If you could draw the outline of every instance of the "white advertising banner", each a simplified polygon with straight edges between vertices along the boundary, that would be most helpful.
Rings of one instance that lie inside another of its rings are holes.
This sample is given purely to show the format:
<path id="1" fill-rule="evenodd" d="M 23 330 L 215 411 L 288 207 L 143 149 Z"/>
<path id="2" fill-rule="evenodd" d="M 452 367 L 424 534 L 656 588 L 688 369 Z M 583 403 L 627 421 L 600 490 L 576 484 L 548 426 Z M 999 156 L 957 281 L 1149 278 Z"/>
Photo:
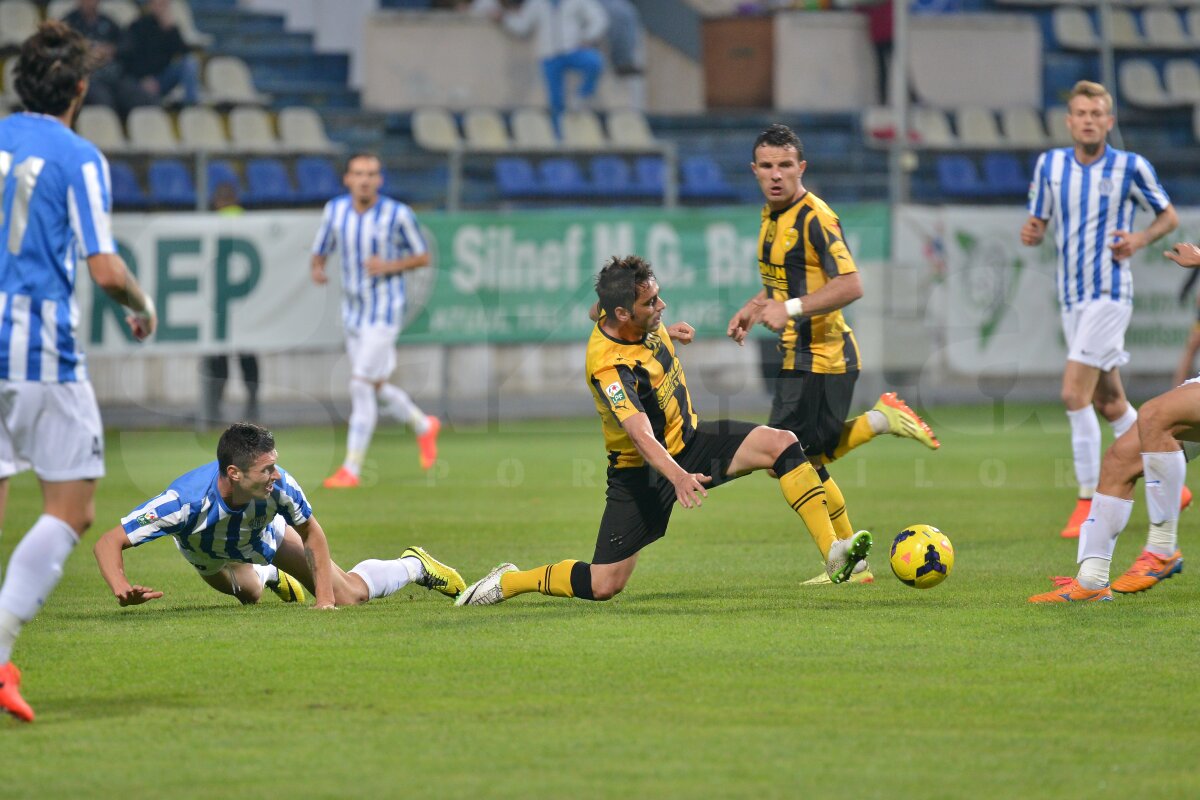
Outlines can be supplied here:
<path id="1" fill-rule="evenodd" d="M 1056 257 L 1052 228 L 1041 246 L 1032 248 L 1021 246 L 1018 233 L 1028 214 L 1018 208 L 905 206 L 896 213 L 894 234 L 899 260 L 908 265 L 921 264 L 928 292 L 925 312 L 947 368 L 961 375 L 1053 376 L 1061 374 L 1066 355 L 1055 289 Z M 1161 256 L 1169 243 L 1184 240 L 1196 241 L 1200 231 L 1200 210 L 1181 209 L 1181 227 L 1170 237 L 1138 252 L 1133 258 L 1134 310 L 1125 341 L 1132 361 L 1122 372 L 1164 373 L 1173 370 L 1196 314 L 1193 300 L 1179 301 L 1180 288 L 1190 273 Z M 1138 213 L 1134 229 L 1143 229 L 1152 217 L 1144 211 Z"/>

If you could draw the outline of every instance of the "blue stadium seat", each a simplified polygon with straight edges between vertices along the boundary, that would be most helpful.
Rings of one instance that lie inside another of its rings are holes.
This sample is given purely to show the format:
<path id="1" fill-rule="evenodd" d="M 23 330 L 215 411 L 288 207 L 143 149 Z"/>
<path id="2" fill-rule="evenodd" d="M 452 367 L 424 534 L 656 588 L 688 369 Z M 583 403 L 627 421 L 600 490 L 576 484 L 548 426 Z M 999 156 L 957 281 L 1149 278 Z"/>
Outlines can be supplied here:
<path id="1" fill-rule="evenodd" d="M 246 206 L 290 204 L 296 201 L 296 193 L 292 187 L 285 166 L 280 160 L 272 158 L 255 158 L 249 160 L 246 164 L 247 190 L 243 197 Z"/>
<path id="2" fill-rule="evenodd" d="M 538 164 L 538 173 L 542 187 L 542 193 L 547 196 L 568 197 L 583 197 L 592 193 L 592 187 L 584 177 L 579 167 L 574 160 L 567 158 L 548 158 Z"/>
<path id="3" fill-rule="evenodd" d="M 113 161 L 109 164 L 114 206 L 118 208 L 133 209 L 141 209 L 146 207 L 149 202 L 138 181 L 133 169 L 126 163 Z"/>
<path id="4" fill-rule="evenodd" d="M 937 158 L 936 165 L 939 188 L 944 195 L 955 197 L 980 197 L 988 194 L 978 174 L 976 166 L 970 157 L 963 155 L 944 155 Z"/>
<path id="5" fill-rule="evenodd" d="M 225 184 L 230 184 L 235 188 L 239 198 L 244 192 L 242 183 L 233 164 L 226 160 L 213 160 L 208 162 L 206 171 L 208 192 L 210 196 L 216 187 Z"/>
<path id="6" fill-rule="evenodd" d="M 533 197 L 540 193 L 540 186 L 533 167 L 528 159 L 520 157 L 506 157 L 497 159 L 494 167 L 497 186 L 501 197 L 508 199 Z"/>
<path id="7" fill-rule="evenodd" d="M 1032 173 L 1024 170 L 1017 156 L 1011 153 L 989 153 L 983 156 L 983 175 L 984 183 L 991 192 L 1000 195 L 1023 195 L 1028 193 Z"/>
<path id="8" fill-rule="evenodd" d="M 298 202 L 324 202 L 346 191 L 332 162 L 326 158 L 310 156 L 299 158 L 296 163 L 296 173 L 297 185 L 296 198 Z"/>
<path id="9" fill-rule="evenodd" d="M 154 204 L 168 206 L 185 206 L 194 207 L 196 203 L 196 192 L 190 170 L 180 161 L 175 159 L 159 159 L 151 162 L 148 169 L 149 200 Z"/>
<path id="10" fill-rule="evenodd" d="M 643 156 L 636 159 L 634 166 L 635 185 L 640 193 L 657 196 L 661 196 L 664 189 L 664 163 L 661 156 Z"/>
<path id="11" fill-rule="evenodd" d="M 701 155 L 684 158 L 681 165 L 682 180 L 680 190 L 680 198 L 704 200 L 734 200 L 738 194 L 726 181 L 719 165 L 711 156 Z"/>
<path id="12" fill-rule="evenodd" d="M 639 194 L 638 188 L 633 182 L 629 165 L 623 157 L 611 155 L 593 157 L 590 161 L 589 172 L 594 192 L 599 195 L 615 198 L 629 197 Z"/>

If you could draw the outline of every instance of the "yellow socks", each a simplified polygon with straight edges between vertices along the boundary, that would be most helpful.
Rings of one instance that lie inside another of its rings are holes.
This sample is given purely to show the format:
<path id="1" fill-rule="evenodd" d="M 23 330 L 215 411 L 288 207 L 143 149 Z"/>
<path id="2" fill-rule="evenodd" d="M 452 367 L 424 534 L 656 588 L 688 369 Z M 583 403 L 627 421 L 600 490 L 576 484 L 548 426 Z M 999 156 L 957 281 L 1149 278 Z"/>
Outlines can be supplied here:
<path id="1" fill-rule="evenodd" d="M 774 469 L 779 478 L 780 487 L 786 500 L 802 519 L 823 557 L 827 558 L 830 548 L 837 538 L 830 517 L 824 486 L 813 465 L 807 461 L 799 444 L 794 444 L 782 453 L 777 460 Z"/>
<path id="2" fill-rule="evenodd" d="M 545 565 L 528 570 L 505 573 L 501 578 L 501 587 L 504 599 L 530 592 L 539 592 L 543 594 L 560 597 L 579 597 L 590 599 L 590 565 L 576 560 L 565 560 L 555 564 Z M 577 592 L 575 586 L 584 576 L 586 572 L 587 592 Z"/>
<path id="3" fill-rule="evenodd" d="M 828 514 L 838 539 L 847 539 L 854 535 L 854 531 L 849 519 L 843 494 L 834 480 L 824 469 L 818 471 L 819 476 L 823 479 L 823 486 L 825 490 Z"/>
<path id="4" fill-rule="evenodd" d="M 877 435 L 873 430 L 866 414 L 862 414 L 857 417 L 844 423 L 841 435 L 833 454 L 833 460 L 844 457 L 847 453 L 871 440 Z"/>

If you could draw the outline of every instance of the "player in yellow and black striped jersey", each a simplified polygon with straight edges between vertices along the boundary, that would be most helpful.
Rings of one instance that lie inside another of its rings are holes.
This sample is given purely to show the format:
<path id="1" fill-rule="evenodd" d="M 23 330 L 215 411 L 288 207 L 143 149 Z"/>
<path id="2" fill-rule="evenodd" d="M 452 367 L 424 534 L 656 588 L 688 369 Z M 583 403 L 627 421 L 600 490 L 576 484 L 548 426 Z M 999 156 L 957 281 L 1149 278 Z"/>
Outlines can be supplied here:
<path id="1" fill-rule="evenodd" d="M 802 180 L 807 164 L 799 137 L 785 125 L 775 124 L 759 135 L 754 144 L 752 168 L 765 198 L 759 237 L 758 262 L 763 288 L 730 319 L 728 335 L 741 344 L 752 326 L 760 322 L 778 333 L 783 365 L 775 382 L 769 425 L 793 431 L 820 471 L 839 539 L 855 535 L 846 513 L 844 497 L 824 466 L 882 433 L 913 438 L 936 450 L 939 444 L 929 427 L 893 391 L 882 395 L 871 411 L 847 421 L 847 417 L 861 363 L 858 345 L 841 309 L 863 296 L 862 282 L 836 213 L 823 201 L 805 189 Z M 861 579 L 872 580 L 865 566 Z"/>
<path id="2" fill-rule="evenodd" d="M 829 518 L 822 481 L 792 432 L 733 420 L 700 423 L 693 407 L 682 368 L 671 338 L 690 339 L 690 327 L 683 323 L 665 327 L 661 318 L 666 307 L 649 264 L 636 255 L 612 259 L 599 274 L 596 285 L 602 315 L 591 335 L 586 358 L 587 378 L 602 424 L 609 461 L 606 502 L 591 563 L 569 560 L 521 571 L 506 562 L 461 593 L 457 605 L 490 605 L 527 592 L 600 600 L 608 599 L 624 588 L 643 548 L 664 535 L 676 501 L 686 509 L 699 505 L 710 488 L 756 470 L 774 469 L 787 502 L 801 518 L 822 554 L 833 583 L 847 580 L 857 563 L 865 558 L 872 542 L 868 532 L 839 542 Z"/>

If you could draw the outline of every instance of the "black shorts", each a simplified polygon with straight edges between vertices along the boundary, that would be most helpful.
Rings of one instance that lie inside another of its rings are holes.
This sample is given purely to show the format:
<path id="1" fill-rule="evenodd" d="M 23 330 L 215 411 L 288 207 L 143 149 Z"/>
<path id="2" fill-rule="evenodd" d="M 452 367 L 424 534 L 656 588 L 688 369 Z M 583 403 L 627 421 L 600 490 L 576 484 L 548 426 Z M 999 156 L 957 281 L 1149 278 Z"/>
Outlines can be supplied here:
<path id="1" fill-rule="evenodd" d="M 854 387 L 858 377 L 858 371 L 841 374 L 822 374 L 803 371 L 781 370 L 776 381 L 768 426 L 793 431 L 809 456 L 821 455 L 830 460 L 840 439 L 853 397 Z"/>
<path id="2" fill-rule="evenodd" d="M 633 555 L 649 544 L 665 535 L 672 509 L 677 501 L 673 484 L 651 467 L 644 466 L 629 468 L 609 468 L 605 510 L 600 525 L 592 563 L 603 564 L 617 563 Z M 757 424 L 732 420 L 721 420 L 699 425 L 692 439 L 674 459 L 689 473 L 702 473 L 714 479 L 706 488 L 712 488 L 733 479 L 725 474 L 738 448 Z"/>

